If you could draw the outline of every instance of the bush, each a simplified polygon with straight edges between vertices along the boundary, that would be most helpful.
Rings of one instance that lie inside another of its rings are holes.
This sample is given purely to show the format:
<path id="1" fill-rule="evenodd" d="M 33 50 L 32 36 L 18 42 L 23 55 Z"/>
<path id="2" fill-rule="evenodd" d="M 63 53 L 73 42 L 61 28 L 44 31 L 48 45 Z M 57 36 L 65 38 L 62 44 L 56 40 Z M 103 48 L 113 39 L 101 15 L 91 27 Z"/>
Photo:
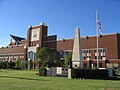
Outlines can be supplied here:
<path id="1" fill-rule="evenodd" d="M 0 65 L 0 69 L 6 69 L 7 67 L 7 62 L 2 62 L 1 60 Z"/>
<path id="2" fill-rule="evenodd" d="M 47 71 L 45 67 L 43 66 L 42 65 L 39 69 L 39 75 L 43 76 L 47 76 Z"/>
<path id="3" fill-rule="evenodd" d="M 107 69 L 103 70 L 95 69 L 72 69 L 72 78 L 76 78 L 77 79 L 81 78 L 90 79 L 108 79 L 109 77 L 108 70 Z"/>
<path id="4" fill-rule="evenodd" d="M 19 69 L 24 68 L 24 61 L 22 60 L 17 60 L 16 63 L 16 65 L 15 69 Z"/>
<path id="5" fill-rule="evenodd" d="M 7 68 L 7 62 L 3 62 L 2 64 L 2 68 L 5 69 Z"/>
<path id="6" fill-rule="evenodd" d="M 2 62 L 0 62 L 0 69 L 2 69 Z"/>
<path id="7" fill-rule="evenodd" d="M 29 68 L 27 69 L 32 69 L 33 68 L 33 64 L 32 61 L 29 61 L 28 64 Z"/>
<path id="8" fill-rule="evenodd" d="M 14 62 L 8 62 L 8 68 L 13 69 L 15 68 L 15 64 L 17 63 Z"/>

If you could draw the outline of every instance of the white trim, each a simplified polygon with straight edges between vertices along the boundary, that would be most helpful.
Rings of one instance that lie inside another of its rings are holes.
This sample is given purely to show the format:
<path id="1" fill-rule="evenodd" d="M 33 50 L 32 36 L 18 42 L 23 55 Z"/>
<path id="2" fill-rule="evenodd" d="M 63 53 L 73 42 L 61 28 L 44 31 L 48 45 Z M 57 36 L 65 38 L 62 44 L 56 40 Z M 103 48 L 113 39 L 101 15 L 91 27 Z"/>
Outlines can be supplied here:
<path id="1" fill-rule="evenodd" d="M 23 54 L 24 56 L 24 53 L 13 53 L 9 54 L 0 54 L 0 55 L 4 55 L 2 56 L 7 55 L 18 55 Z"/>

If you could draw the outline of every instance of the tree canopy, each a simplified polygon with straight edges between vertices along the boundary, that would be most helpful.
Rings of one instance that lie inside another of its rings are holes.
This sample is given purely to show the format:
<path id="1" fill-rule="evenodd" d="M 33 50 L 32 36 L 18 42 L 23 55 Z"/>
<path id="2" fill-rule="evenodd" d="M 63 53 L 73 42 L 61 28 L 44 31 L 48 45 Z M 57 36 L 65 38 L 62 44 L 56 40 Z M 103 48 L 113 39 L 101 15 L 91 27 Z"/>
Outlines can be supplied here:
<path id="1" fill-rule="evenodd" d="M 61 56 L 59 52 L 54 49 L 44 47 L 42 48 L 37 52 L 36 57 L 38 61 L 39 59 L 40 64 L 45 66 L 52 67 L 61 66 Z"/>

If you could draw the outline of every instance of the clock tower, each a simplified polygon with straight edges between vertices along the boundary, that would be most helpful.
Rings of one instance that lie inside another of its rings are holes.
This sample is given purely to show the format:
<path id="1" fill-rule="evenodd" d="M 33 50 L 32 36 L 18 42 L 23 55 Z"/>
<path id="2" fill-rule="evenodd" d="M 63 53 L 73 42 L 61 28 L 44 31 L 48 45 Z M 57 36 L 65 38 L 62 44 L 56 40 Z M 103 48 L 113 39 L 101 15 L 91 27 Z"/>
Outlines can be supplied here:
<path id="1" fill-rule="evenodd" d="M 30 47 L 34 46 L 43 47 L 44 45 L 43 41 L 44 43 L 45 39 L 43 38 L 47 36 L 48 27 L 47 26 L 46 27 L 44 23 L 40 23 L 40 25 L 38 26 L 28 26 L 28 31 L 27 35 L 28 45 L 26 46 Z"/>

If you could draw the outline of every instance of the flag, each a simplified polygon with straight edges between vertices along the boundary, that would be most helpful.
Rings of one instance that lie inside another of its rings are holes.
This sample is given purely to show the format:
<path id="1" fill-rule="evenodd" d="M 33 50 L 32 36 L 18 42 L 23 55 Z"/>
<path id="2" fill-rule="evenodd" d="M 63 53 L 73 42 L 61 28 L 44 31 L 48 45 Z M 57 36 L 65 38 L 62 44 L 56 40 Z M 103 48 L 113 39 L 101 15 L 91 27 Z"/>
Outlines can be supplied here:
<path id="1" fill-rule="evenodd" d="M 99 17 L 99 15 L 97 15 L 97 20 L 98 18 L 97 22 L 97 26 L 100 34 L 102 34 L 102 29 Z"/>

